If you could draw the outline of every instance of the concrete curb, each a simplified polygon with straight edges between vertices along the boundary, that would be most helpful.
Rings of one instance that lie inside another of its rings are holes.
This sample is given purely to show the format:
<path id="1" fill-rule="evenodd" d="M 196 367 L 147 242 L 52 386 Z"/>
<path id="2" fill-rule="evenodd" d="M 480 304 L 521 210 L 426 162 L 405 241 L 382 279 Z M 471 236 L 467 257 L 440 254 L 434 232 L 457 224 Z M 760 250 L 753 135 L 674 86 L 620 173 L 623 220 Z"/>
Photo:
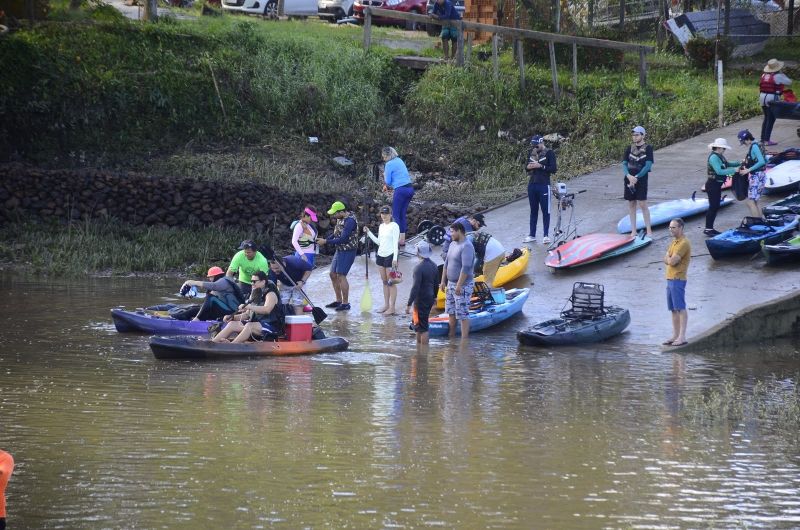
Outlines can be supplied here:
<path id="1" fill-rule="evenodd" d="M 664 348 L 670 352 L 687 352 L 722 351 L 750 343 L 756 343 L 767 338 L 800 337 L 800 290 L 796 290 L 789 294 L 769 302 L 749 306 L 742 309 L 734 315 L 703 333 L 691 339 L 689 343 L 683 346 Z"/>

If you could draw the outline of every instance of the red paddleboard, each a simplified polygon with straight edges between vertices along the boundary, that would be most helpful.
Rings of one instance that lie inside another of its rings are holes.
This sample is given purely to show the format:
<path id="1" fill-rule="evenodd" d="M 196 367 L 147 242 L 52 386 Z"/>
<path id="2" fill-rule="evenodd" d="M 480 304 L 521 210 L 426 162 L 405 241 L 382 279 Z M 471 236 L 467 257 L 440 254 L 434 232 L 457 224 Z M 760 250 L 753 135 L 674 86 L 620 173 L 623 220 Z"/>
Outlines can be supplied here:
<path id="1" fill-rule="evenodd" d="M 554 268 L 571 268 L 596 260 L 605 253 L 632 242 L 634 238 L 629 235 L 602 233 L 595 233 L 583 236 L 565 243 L 550 252 L 545 260 L 545 265 Z"/>

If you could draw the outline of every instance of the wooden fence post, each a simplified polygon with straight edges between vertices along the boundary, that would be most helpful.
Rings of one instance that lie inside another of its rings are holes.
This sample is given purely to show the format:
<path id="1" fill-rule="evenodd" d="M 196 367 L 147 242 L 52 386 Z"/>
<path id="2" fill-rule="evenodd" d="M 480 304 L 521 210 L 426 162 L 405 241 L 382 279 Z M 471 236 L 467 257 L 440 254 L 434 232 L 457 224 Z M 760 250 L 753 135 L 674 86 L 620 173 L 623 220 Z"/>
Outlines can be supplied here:
<path id="1" fill-rule="evenodd" d="M 371 16 L 371 11 L 368 7 L 366 10 L 365 8 L 364 32 L 363 39 L 363 43 L 365 50 L 369 50 L 371 43 L 371 23 L 372 25 Z"/>
<path id="2" fill-rule="evenodd" d="M 641 88 L 646 88 L 647 84 L 647 73 L 646 54 L 644 49 L 640 47 L 639 52 L 639 83 Z"/>
<path id="3" fill-rule="evenodd" d="M 470 32 L 467 37 L 467 45 L 465 63 L 470 64 L 472 59 L 473 39 L 473 34 L 474 33 Z"/>
<path id="4" fill-rule="evenodd" d="M 456 27 L 458 32 L 457 43 L 456 62 L 457 66 L 464 67 L 464 26 L 463 21 L 459 21 Z"/>
<path id="5" fill-rule="evenodd" d="M 498 50 L 499 46 L 499 35 L 495 33 L 492 36 L 492 55 L 493 69 L 494 79 L 496 82 L 499 78 L 499 60 L 498 56 L 499 52 Z"/>
<path id="6" fill-rule="evenodd" d="M 556 61 L 554 45 L 554 41 L 548 41 L 552 80 L 555 100 L 557 103 L 560 99 L 557 66 Z"/>
<path id="7" fill-rule="evenodd" d="M 524 55 L 522 43 L 522 39 L 517 39 L 517 50 L 519 70 L 520 80 L 520 87 L 521 93 L 525 93 L 525 74 Z"/>
<path id="8" fill-rule="evenodd" d="M 577 93 L 578 87 L 578 80 L 577 57 L 577 44 L 573 42 L 572 45 L 572 83 L 574 92 Z"/>

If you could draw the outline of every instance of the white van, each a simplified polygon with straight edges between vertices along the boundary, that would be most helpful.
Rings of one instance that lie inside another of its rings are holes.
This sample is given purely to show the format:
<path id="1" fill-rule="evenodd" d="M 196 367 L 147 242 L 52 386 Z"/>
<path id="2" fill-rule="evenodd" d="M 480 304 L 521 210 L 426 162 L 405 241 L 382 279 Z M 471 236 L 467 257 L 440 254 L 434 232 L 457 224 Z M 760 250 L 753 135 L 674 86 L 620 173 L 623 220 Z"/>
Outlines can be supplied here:
<path id="1" fill-rule="evenodd" d="M 221 4 L 223 9 L 228 10 L 260 15 L 274 19 L 281 15 L 303 17 L 318 15 L 318 9 L 317 0 L 222 0 Z"/>
<path id="2" fill-rule="evenodd" d="M 318 0 L 318 10 L 320 18 L 332 18 L 335 22 L 343 18 L 352 16 L 354 0 Z"/>

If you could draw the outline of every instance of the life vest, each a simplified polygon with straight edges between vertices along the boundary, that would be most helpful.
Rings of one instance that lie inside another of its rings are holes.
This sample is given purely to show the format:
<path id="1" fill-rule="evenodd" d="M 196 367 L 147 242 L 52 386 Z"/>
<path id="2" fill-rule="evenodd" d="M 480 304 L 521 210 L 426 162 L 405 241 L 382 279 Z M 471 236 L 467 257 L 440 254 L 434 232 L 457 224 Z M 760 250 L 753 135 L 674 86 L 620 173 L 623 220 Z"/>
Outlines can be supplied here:
<path id="1" fill-rule="evenodd" d="M 775 73 L 763 73 L 760 78 L 759 89 L 761 93 L 770 94 L 781 95 L 784 89 L 784 85 L 775 83 Z"/>
<path id="2" fill-rule="evenodd" d="M 627 161 L 629 173 L 635 176 L 643 169 L 646 163 L 647 153 L 647 144 L 642 144 L 640 147 L 635 144 L 631 144 Z"/>
<path id="3" fill-rule="evenodd" d="M 758 158 L 752 154 L 754 148 L 759 149 L 756 143 L 752 143 L 743 163 L 748 169 L 752 167 L 758 163 Z"/>
<path id="4" fill-rule="evenodd" d="M 279 291 L 275 283 L 268 280 L 262 297 L 260 301 L 255 302 L 255 305 L 264 306 L 267 295 L 271 292 L 274 293 L 278 301 L 269 314 L 261 314 L 251 313 L 251 321 L 266 322 L 281 335 L 283 332 L 285 321 L 285 309 L 282 303 Z"/>
<path id="5" fill-rule="evenodd" d="M 227 276 L 224 278 L 232 289 L 232 293 L 224 295 L 224 298 L 233 298 L 233 307 L 238 307 L 240 304 L 245 303 L 245 297 L 242 291 L 240 286 L 237 282 Z"/>
<path id="6" fill-rule="evenodd" d="M 707 173 L 710 178 L 714 179 L 718 182 L 724 183 L 727 178 L 727 175 L 721 175 L 717 174 L 710 162 L 712 156 L 717 156 L 720 158 L 723 168 L 728 168 L 728 163 L 724 156 L 719 153 L 713 152 L 708 156 L 707 169 Z"/>
<path id="7" fill-rule="evenodd" d="M 316 246 L 315 239 L 316 241 L 317 232 L 314 227 L 308 223 L 307 228 L 311 231 L 311 235 L 309 236 L 305 228 L 298 239 L 298 243 L 300 247 L 304 250 L 310 248 L 316 252 Z"/>
<path id="8" fill-rule="evenodd" d="M 336 245 L 336 250 L 346 251 L 349 250 L 357 250 L 359 237 L 357 220 L 353 212 L 348 212 L 344 218 L 339 219 L 334 229 L 334 238 L 339 238 L 344 231 L 345 219 L 352 218 L 356 223 L 356 227 L 345 242 Z"/>
<path id="9" fill-rule="evenodd" d="M 471 237 L 475 253 L 474 272 L 477 274 L 482 274 L 485 255 L 487 245 L 492 236 L 485 232 L 475 232 Z"/>

